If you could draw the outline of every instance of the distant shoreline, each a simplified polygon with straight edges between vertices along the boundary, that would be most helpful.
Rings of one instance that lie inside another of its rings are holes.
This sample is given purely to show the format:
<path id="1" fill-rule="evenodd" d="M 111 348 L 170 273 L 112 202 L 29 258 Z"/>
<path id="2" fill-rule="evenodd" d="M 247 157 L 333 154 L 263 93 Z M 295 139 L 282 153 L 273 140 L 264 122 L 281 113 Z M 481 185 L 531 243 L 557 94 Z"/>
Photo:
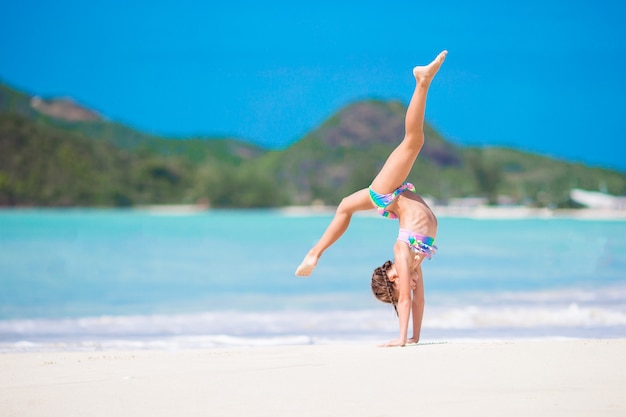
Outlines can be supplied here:
<path id="1" fill-rule="evenodd" d="M 561 209 L 535 208 L 519 206 L 477 206 L 473 207 L 457 206 L 445 206 L 433 205 L 432 208 L 437 217 L 444 218 L 497 219 L 507 220 L 537 218 L 543 219 L 558 218 L 566 218 L 586 220 L 626 220 L 626 210 L 580 208 L 582 209 Z M 267 210 L 290 216 L 302 216 L 331 215 L 336 211 L 336 206 L 328 205 L 299 205 L 253 209 L 239 208 L 211 208 L 203 205 L 185 204 L 169 204 L 167 205 L 144 205 L 125 208 L 105 207 L 0 207 L 0 212 L 48 210 L 52 211 L 109 210 L 131 211 L 152 213 L 158 215 L 186 215 L 208 213 L 212 211 L 242 211 Z M 362 216 L 376 216 L 376 212 L 372 210 L 356 214 Z"/>
<path id="2" fill-rule="evenodd" d="M 434 205 L 432 208 L 437 217 L 443 218 L 448 217 L 470 218 L 477 219 L 506 219 L 551 218 L 567 218 L 597 220 L 626 220 L 626 210 L 594 209 L 564 209 L 532 208 L 520 206 L 480 206 L 474 207 L 452 206 L 440 206 Z M 282 208 L 277 208 L 276 210 L 287 215 L 304 216 L 326 214 L 333 214 L 336 208 L 335 206 L 289 206 Z M 376 215 L 376 212 L 373 210 L 368 212 L 363 212 L 362 215 Z"/>

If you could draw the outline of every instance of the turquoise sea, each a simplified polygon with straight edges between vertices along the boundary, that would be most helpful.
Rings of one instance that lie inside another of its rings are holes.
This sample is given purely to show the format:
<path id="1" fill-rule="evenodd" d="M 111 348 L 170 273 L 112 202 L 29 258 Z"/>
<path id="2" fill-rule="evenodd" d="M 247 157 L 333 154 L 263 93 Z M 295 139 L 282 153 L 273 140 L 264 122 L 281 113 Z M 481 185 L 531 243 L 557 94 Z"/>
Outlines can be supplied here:
<path id="1" fill-rule="evenodd" d="M 397 336 L 397 320 L 391 306 L 375 301 L 369 287 L 372 269 L 391 257 L 398 222 L 369 215 L 355 216 L 347 233 L 326 252 L 310 279 L 294 277 L 295 268 L 331 219 L 331 214 L 295 215 L 273 210 L 259 211 L 212 210 L 195 214 L 132 210 L 31 210 L 0 210 L 0 352 L 17 351 L 139 349 L 175 349 L 292 344 L 379 343 Z M 426 304 L 422 341 L 538 338 L 626 338 L 626 221 L 580 220 L 571 218 L 485 219 L 439 217 L 438 254 L 424 265 Z"/>

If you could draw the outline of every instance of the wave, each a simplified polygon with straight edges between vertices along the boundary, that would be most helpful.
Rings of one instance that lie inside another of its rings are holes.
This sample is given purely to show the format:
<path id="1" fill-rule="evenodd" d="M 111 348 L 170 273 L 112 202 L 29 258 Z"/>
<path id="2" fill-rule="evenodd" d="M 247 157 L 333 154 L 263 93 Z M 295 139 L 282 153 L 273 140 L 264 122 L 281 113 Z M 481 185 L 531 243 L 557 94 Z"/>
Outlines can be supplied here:
<path id="1" fill-rule="evenodd" d="M 532 306 L 494 307 L 467 306 L 461 308 L 443 309 L 431 311 L 429 317 L 425 318 L 424 327 L 429 327 L 443 329 L 501 328 L 565 327 L 597 327 L 626 326 L 626 312 L 609 308 L 595 307 L 585 307 L 573 303 L 566 306 L 556 307 L 536 307 Z"/>
<path id="2" fill-rule="evenodd" d="M 69 351 L 121 351 L 144 350 L 163 350 L 168 351 L 198 349 L 210 349 L 236 347 L 260 347 L 315 344 L 314 338 L 306 336 L 293 336 L 256 338 L 244 337 L 235 337 L 227 335 L 212 335 L 208 336 L 185 336 L 123 339 L 123 338 L 100 339 L 96 338 L 73 340 L 75 339 L 7 342 L 0 342 L 0 353 L 21 352 L 46 352 Z"/>
<path id="3" fill-rule="evenodd" d="M 18 351 L 80 350 L 172 349 L 315 344 L 385 339 L 397 333 L 397 319 L 391 309 L 350 311 L 281 311 L 259 312 L 223 311 L 194 314 L 161 315 L 109 316 L 56 319 L 20 319 L 0 321 L 0 352 Z M 441 306 L 428 308 L 424 318 L 422 334 L 450 338 L 458 337 L 483 338 L 542 337 L 564 335 L 571 337 L 626 337 L 626 308 L 622 306 L 588 306 L 572 303 L 567 305 L 549 306 L 520 305 L 514 306 L 491 306 L 469 305 L 450 308 Z"/>

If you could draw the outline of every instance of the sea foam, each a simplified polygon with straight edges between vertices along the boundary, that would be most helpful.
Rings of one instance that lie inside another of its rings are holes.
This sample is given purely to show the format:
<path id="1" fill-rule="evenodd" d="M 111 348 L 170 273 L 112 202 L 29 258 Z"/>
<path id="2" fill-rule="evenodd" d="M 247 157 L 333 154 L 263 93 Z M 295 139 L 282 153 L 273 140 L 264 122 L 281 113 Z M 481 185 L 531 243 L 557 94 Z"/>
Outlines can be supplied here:
<path id="1" fill-rule="evenodd" d="M 272 311 L 254 312 L 224 311 L 193 314 L 161 315 L 108 316 L 54 319 L 21 319 L 0 321 L 0 351 L 73 350 L 152 349 L 206 348 L 349 342 L 389 337 L 397 333 L 397 319 L 391 309 L 382 310 L 330 311 Z M 440 338 L 473 337 L 480 338 L 557 337 L 562 334 L 571 337 L 626 337 L 626 312 L 620 309 L 572 304 L 547 307 L 543 305 L 491 306 L 470 305 L 449 307 L 435 306 L 427 309 L 423 324 L 423 335 L 435 334 Z"/>

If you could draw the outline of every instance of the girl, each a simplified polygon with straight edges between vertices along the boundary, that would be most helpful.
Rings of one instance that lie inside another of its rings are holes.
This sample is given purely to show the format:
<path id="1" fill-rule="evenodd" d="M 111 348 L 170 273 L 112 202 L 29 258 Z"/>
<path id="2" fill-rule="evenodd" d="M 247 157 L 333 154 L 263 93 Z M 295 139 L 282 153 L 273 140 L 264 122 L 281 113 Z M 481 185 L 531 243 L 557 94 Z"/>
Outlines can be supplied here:
<path id="1" fill-rule="evenodd" d="M 320 239 L 310 250 L 296 270 L 296 276 L 309 276 L 315 267 L 322 253 L 334 243 L 346 230 L 354 212 L 371 209 L 373 205 L 382 216 L 399 220 L 399 234 L 394 246 L 394 263 L 388 261 L 374 271 L 371 284 L 375 297 L 386 303 L 392 303 L 399 318 L 400 329 L 398 339 L 388 342 L 382 346 L 403 346 L 408 343 L 417 343 L 419 339 L 424 308 L 424 291 L 421 264 L 425 258 L 432 258 L 437 248 L 434 244 L 437 228 L 437 219 L 426 203 L 415 191 L 415 186 L 405 181 L 424 143 L 423 128 L 427 93 L 431 82 L 445 59 L 447 51 L 443 50 L 429 65 L 414 67 L 413 72 L 416 82 L 415 89 L 407 110 L 405 122 L 405 135 L 402 141 L 390 155 L 379 173 L 374 179 L 369 188 L 358 191 L 346 197 L 340 202 L 333 219 Z M 412 337 L 408 337 L 409 317 L 413 315 Z"/>

